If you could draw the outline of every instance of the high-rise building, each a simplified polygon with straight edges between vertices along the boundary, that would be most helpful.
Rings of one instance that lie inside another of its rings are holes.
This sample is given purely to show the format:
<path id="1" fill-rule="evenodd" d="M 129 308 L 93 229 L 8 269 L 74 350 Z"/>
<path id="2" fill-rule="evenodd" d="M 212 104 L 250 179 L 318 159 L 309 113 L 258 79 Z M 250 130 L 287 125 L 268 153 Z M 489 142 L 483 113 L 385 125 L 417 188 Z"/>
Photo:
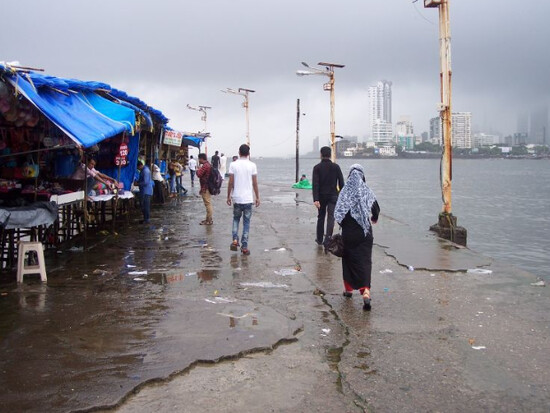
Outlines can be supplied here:
<path id="1" fill-rule="evenodd" d="M 372 138 L 376 144 L 391 142 L 393 137 L 392 130 L 392 82 L 385 80 L 377 82 L 375 86 L 370 86 L 368 91 L 369 95 L 369 102 Z"/>
<path id="2" fill-rule="evenodd" d="M 452 114 L 452 138 L 451 142 L 453 147 L 462 148 L 472 148 L 471 125 L 471 112 L 457 112 Z"/>
<path id="3" fill-rule="evenodd" d="M 319 138 L 317 135 L 317 137 L 313 139 L 313 151 L 314 153 L 318 153 L 320 151 L 319 142 Z"/>
<path id="4" fill-rule="evenodd" d="M 440 117 L 435 117 L 430 119 L 430 142 L 434 144 L 442 145 L 442 122 Z"/>
<path id="5" fill-rule="evenodd" d="M 548 111 L 548 105 L 540 105 L 535 108 L 531 111 L 530 122 L 530 129 L 528 139 L 528 143 L 548 145 L 550 142 L 548 127 L 549 122 Z"/>
<path id="6" fill-rule="evenodd" d="M 412 122 L 409 117 L 401 117 L 400 121 L 396 125 L 396 143 L 405 149 L 410 150 L 414 149 L 415 141 L 414 130 Z"/>

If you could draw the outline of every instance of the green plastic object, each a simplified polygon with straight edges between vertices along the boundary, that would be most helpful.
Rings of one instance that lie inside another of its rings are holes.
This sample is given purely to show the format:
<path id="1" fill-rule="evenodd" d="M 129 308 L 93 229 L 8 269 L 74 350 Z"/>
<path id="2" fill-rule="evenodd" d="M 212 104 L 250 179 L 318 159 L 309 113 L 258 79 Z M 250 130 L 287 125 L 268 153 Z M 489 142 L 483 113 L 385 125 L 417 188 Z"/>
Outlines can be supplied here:
<path id="1" fill-rule="evenodd" d="M 292 185 L 292 188 L 299 189 L 312 189 L 312 185 L 309 180 L 305 179 Z"/>

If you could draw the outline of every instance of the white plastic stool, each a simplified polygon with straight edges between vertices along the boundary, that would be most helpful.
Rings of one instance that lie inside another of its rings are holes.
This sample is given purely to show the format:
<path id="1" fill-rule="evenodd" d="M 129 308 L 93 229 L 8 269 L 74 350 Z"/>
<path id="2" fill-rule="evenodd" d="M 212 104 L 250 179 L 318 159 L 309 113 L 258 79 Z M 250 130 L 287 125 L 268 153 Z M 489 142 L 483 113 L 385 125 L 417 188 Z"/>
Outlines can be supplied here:
<path id="1" fill-rule="evenodd" d="M 41 280 L 43 282 L 47 281 L 46 270 L 43 248 L 41 242 L 35 242 L 19 241 L 18 256 L 17 283 L 22 283 L 24 274 L 40 274 Z M 38 265 L 25 265 L 25 255 L 32 251 L 36 252 L 38 260 Z"/>

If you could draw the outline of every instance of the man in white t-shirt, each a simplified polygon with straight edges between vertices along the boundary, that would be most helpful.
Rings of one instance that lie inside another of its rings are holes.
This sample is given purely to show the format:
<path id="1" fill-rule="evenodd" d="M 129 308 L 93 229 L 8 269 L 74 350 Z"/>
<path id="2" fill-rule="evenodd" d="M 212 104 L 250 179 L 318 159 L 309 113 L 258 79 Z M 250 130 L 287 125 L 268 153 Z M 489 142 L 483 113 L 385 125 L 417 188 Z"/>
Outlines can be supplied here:
<path id="1" fill-rule="evenodd" d="M 232 244 L 230 246 L 230 250 L 237 251 L 240 246 L 243 255 L 249 255 L 248 242 L 250 222 L 253 202 L 258 208 L 260 204 L 257 177 L 257 165 L 249 160 L 250 149 L 248 145 L 244 144 L 239 147 L 239 159 L 231 163 L 229 169 L 229 179 L 227 197 L 227 203 L 230 207 L 233 204 Z M 243 230 L 240 245 L 238 233 L 241 216 L 243 217 Z"/>
<path id="2" fill-rule="evenodd" d="M 191 186 L 194 186 L 194 179 L 196 172 L 197 162 L 194 158 L 192 154 L 188 162 L 188 166 L 190 171 L 191 181 Z"/>

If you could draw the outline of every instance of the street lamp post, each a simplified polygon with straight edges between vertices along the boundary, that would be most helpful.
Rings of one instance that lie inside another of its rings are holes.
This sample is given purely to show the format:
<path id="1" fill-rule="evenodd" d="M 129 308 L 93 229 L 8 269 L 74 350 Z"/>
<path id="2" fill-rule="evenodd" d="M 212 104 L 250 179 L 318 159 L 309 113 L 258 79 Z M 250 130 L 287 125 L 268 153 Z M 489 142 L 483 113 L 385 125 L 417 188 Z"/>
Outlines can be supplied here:
<path id="1" fill-rule="evenodd" d="M 230 88 L 226 88 L 226 90 L 220 90 L 225 93 L 229 93 L 239 95 L 244 97 L 244 101 L 242 105 L 245 109 L 246 127 L 246 142 L 249 147 L 250 145 L 249 120 L 249 93 L 253 93 L 256 91 L 249 89 L 243 88 L 239 88 L 236 90 Z"/>
<path id="2" fill-rule="evenodd" d="M 296 71 L 297 76 L 318 75 L 323 75 L 328 77 L 329 81 L 323 85 L 323 89 L 330 92 L 330 123 L 331 145 L 331 158 L 334 163 L 336 160 L 336 145 L 335 137 L 336 139 L 335 128 L 335 105 L 334 88 L 335 82 L 334 69 L 346 67 L 344 65 L 332 63 L 320 62 L 317 64 L 320 66 L 324 66 L 325 70 L 310 67 L 307 63 L 303 62 L 301 64 L 310 70 L 300 70 Z"/>
<path id="3" fill-rule="evenodd" d="M 443 207 L 438 219 L 438 223 L 430 227 L 430 230 L 437 232 L 440 237 L 448 239 L 462 245 L 466 245 L 467 235 L 467 230 L 456 225 L 457 220 L 452 213 L 452 194 L 451 190 L 452 174 L 452 80 L 451 57 L 451 40 L 449 10 L 449 0 L 424 0 L 424 6 L 427 8 L 439 8 L 440 63 L 441 101 L 439 107 L 442 124 L 443 151 L 441 163 L 441 184 Z"/>
<path id="4" fill-rule="evenodd" d="M 212 109 L 212 107 L 206 106 L 201 106 L 195 107 L 188 104 L 187 103 L 187 108 L 191 110 L 198 111 L 202 113 L 201 119 L 204 123 L 204 128 L 202 132 L 206 134 L 207 126 L 207 111 L 208 109 Z M 205 144 L 205 154 L 207 154 L 207 146 L 206 135 L 205 136 L 204 140 Z"/>

